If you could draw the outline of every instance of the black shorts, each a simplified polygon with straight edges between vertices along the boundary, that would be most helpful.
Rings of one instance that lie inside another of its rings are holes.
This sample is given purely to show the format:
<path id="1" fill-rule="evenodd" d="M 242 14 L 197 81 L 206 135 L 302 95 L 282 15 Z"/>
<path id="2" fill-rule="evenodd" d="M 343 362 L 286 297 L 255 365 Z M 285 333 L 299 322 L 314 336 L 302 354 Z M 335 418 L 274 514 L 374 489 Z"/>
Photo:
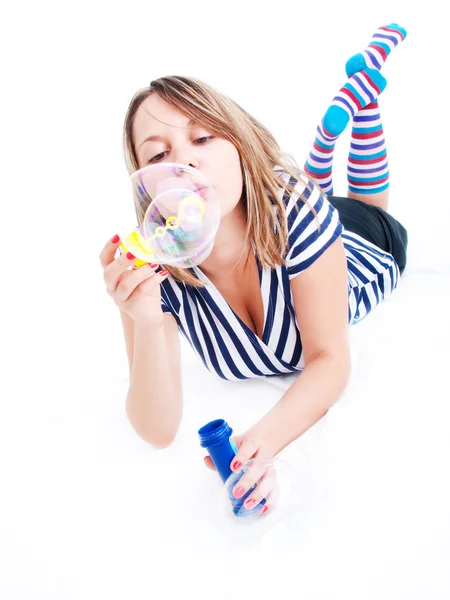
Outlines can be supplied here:
<path id="1" fill-rule="evenodd" d="M 408 237 L 406 229 L 399 222 L 383 209 L 352 198 L 333 196 L 327 196 L 330 203 L 337 209 L 341 223 L 348 230 L 357 234 L 393 256 L 402 275 L 406 265 Z"/>

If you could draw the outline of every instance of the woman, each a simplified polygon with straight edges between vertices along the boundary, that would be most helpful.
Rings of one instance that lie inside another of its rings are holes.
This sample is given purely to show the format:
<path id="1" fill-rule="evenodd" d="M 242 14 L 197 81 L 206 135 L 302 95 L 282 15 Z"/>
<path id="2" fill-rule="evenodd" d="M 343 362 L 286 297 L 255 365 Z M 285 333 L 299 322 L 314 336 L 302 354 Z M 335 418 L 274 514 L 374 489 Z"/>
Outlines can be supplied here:
<path id="1" fill-rule="evenodd" d="M 250 457 L 274 456 L 316 422 L 342 394 L 350 375 L 348 324 L 359 321 L 394 290 L 406 264 L 407 231 L 388 213 L 389 171 L 377 99 L 387 83 L 379 71 L 391 50 L 407 36 L 405 30 L 393 23 L 377 30 L 366 50 L 348 60 L 346 67 L 348 80 L 335 97 L 317 129 L 317 136 L 303 172 L 280 149 L 268 130 L 233 101 L 198 80 L 181 77 L 162 77 L 134 96 L 124 123 L 125 156 L 130 174 L 147 165 L 162 162 L 183 163 L 201 171 L 212 184 L 219 198 L 221 221 L 211 253 L 201 264 L 188 270 L 171 267 L 157 272 L 157 264 L 129 270 L 135 257 L 127 253 L 114 258 L 120 241 L 117 235 L 106 244 L 100 256 L 107 290 L 120 309 L 130 369 L 127 415 L 138 434 L 154 446 L 165 447 L 174 439 L 182 417 L 182 395 L 179 332 L 183 333 L 209 370 L 228 380 L 302 372 L 278 403 L 246 433 L 234 438 L 239 449 L 232 466 L 235 471 Z M 332 196 L 332 160 L 336 141 L 351 119 L 353 128 L 348 165 L 349 192 L 346 198 Z M 249 470 L 239 482 L 249 488 L 259 478 Z M 264 492 L 256 490 L 247 501 L 259 502 Z M 205 464 L 213 468 L 208 456 Z"/>

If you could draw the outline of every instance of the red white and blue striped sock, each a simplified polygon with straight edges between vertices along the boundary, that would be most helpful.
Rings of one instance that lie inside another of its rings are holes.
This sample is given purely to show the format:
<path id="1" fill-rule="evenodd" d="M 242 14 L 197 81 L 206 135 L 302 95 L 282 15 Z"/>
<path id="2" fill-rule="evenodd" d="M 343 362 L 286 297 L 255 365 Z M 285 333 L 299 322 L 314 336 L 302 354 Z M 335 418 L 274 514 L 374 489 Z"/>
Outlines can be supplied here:
<path id="1" fill-rule="evenodd" d="M 366 68 L 352 75 L 347 81 L 334 98 L 331 105 L 326 112 L 323 119 L 323 127 L 333 136 L 338 136 L 343 132 L 349 121 L 355 114 L 374 101 L 384 89 L 386 85 L 386 80 L 378 70 Z"/>
<path id="2" fill-rule="evenodd" d="M 367 48 L 361 53 L 356 54 L 349 59 L 346 64 L 346 72 L 348 76 L 352 76 L 356 72 L 366 68 L 372 68 L 380 70 L 392 50 L 402 41 L 406 38 L 407 34 L 406 30 L 395 23 L 391 23 L 376 30 Z"/>
<path id="3" fill-rule="evenodd" d="M 347 171 L 348 186 L 350 191 L 361 194 L 372 194 L 386 190 L 389 185 L 389 172 L 384 133 L 377 99 L 354 116 L 351 137 L 350 151 L 348 156 Z"/>
<path id="4" fill-rule="evenodd" d="M 317 129 L 317 133 L 313 146 L 305 163 L 304 168 L 305 172 L 317 180 L 322 190 L 328 195 L 333 195 L 332 172 L 332 164 L 335 146 L 338 137 L 344 130 L 350 118 L 363 108 L 374 101 L 383 90 L 386 84 L 386 79 L 375 69 L 365 69 L 351 76 L 346 83 L 336 95 Z"/>
<path id="5" fill-rule="evenodd" d="M 308 158 L 305 163 L 304 168 L 305 172 L 315 179 L 325 194 L 329 195 L 333 195 L 332 170 L 332 164 L 335 144 L 339 136 L 332 136 L 323 128 L 323 119 L 317 128 L 317 134 Z"/>

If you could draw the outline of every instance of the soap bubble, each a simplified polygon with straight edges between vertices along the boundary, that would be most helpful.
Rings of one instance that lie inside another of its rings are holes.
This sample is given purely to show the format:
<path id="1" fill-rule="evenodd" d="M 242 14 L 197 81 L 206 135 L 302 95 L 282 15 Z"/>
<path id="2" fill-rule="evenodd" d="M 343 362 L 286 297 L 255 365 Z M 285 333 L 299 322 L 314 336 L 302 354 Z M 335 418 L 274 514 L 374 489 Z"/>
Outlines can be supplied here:
<path id="1" fill-rule="evenodd" d="M 200 264 L 211 252 L 220 222 L 220 213 L 219 202 L 214 189 L 201 172 L 186 165 L 175 163 L 161 163 L 147 166 L 133 173 L 128 180 L 128 193 L 124 194 L 123 203 L 134 203 L 137 215 L 135 222 L 126 229 L 123 223 L 121 250 L 129 251 L 137 257 L 136 266 L 149 262 L 187 268 Z"/>

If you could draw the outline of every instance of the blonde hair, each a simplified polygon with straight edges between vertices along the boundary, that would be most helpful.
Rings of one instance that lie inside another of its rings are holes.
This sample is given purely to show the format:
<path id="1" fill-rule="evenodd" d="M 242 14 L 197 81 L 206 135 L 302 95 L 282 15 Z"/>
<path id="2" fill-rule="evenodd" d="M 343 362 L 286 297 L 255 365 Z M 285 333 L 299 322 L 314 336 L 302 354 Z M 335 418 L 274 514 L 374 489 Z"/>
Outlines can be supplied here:
<path id="1" fill-rule="evenodd" d="M 287 222 L 283 197 L 280 193 L 280 187 L 298 195 L 298 190 L 281 180 L 274 167 L 279 166 L 296 180 L 305 174 L 307 184 L 310 179 L 297 165 L 291 156 L 281 151 L 273 135 L 257 120 L 231 99 L 199 80 L 180 76 L 166 76 L 151 82 L 150 87 L 139 90 L 132 99 L 126 114 L 123 133 L 123 147 L 127 168 L 130 175 L 139 169 L 132 136 L 133 121 L 139 106 L 154 92 L 172 107 L 207 128 L 212 133 L 230 141 L 236 148 L 240 156 L 244 182 L 242 200 L 247 218 L 246 240 L 252 242 L 261 265 L 272 268 L 285 263 L 284 257 L 288 246 Z M 191 270 L 164 265 L 174 279 L 196 287 L 204 286 Z M 142 223 L 144 214 L 136 208 L 138 223 Z M 307 204 L 307 199 L 299 193 L 299 198 Z"/>

